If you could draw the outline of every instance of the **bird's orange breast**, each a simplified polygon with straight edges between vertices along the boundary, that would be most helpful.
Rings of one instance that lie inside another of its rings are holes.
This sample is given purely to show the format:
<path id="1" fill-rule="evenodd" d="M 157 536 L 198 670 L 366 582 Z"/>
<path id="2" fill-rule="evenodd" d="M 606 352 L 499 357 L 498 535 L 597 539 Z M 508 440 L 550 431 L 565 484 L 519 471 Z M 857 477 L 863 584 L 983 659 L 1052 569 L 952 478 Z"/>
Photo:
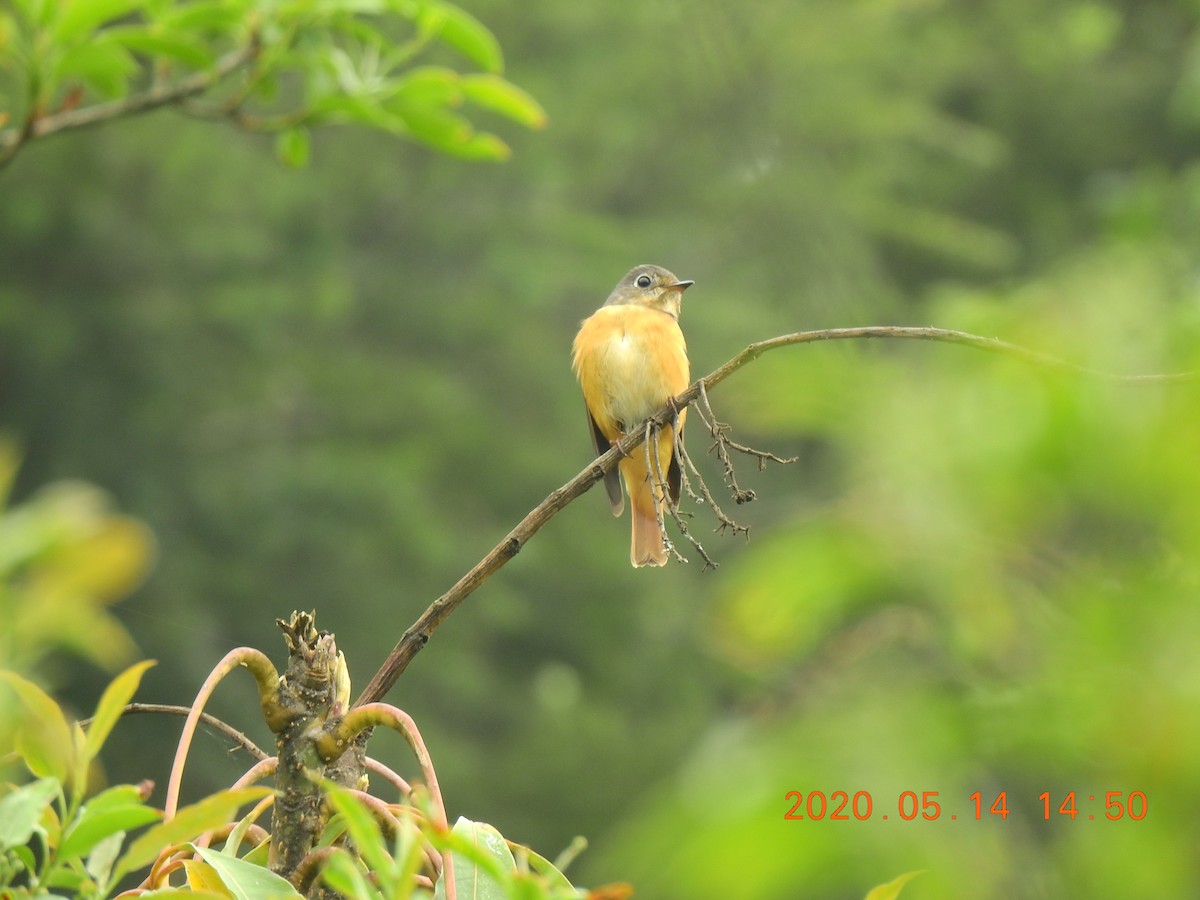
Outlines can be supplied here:
<path id="1" fill-rule="evenodd" d="M 686 389 L 689 383 L 689 369 L 684 338 L 675 318 L 662 310 L 633 305 L 604 306 L 584 322 L 574 342 L 573 362 L 589 411 L 606 438 L 614 440 L 663 406 L 666 401 Z"/>

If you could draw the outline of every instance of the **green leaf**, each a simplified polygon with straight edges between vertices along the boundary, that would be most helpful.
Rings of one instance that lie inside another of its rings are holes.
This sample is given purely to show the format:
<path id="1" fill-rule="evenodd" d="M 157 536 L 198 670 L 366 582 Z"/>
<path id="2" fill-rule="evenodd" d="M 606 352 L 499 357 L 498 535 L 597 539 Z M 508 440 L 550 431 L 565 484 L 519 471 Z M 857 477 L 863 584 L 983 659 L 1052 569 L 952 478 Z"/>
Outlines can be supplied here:
<path id="1" fill-rule="evenodd" d="M 330 94 L 315 101 L 307 112 L 305 121 L 313 125 L 331 122 L 353 122 L 393 133 L 407 133 L 407 127 L 399 117 L 379 106 L 377 102 L 367 97 L 338 94 Z"/>
<path id="2" fill-rule="evenodd" d="M 294 169 L 302 169 L 309 164 L 311 146 L 309 129 L 302 127 L 293 127 L 280 132 L 276 140 L 276 153 L 281 162 Z"/>
<path id="3" fill-rule="evenodd" d="M 98 703 L 88 730 L 85 751 L 89 760 L 95 759 L 104 743 L 129 702 L 134 695 L 146 670 L 156 664 L 154 660 L 147 660 L 129 667 L 108 685 Z"/>
<path id="4" fill-rule="evenodd" d="M 208 848 L 196 847 L 195 852 L 217 872 L 225 886 L 237 900 L 274 900 L 278 898 L 301 898 L 289 882 L 267 869 Z"/>
<path id="5" fill-rule="evenodd" d="M 136 53 L 150 57 L 164 57 L 196 69 L 207 68 L 213 64 L 214 56 L 209 47 L 195 35 L 187 32 L 170 30 L 156 26 L 126 26 L 109 30 L 104 34 L 107 38 Z"/>
<path id="6" fill-rule="evenodd" d="M 463 142 L 469 139 L 473 133 L 473 128 L 467 120 L 456 114 L 441 108 L 431 107 L 394 107 L 388 106 L 402 119 L 410 134 L 414 137 L 440 147 Z"/>
<path id="7" fill-rule="evenodd" d="M 44 883 L 45 887 L 66 889 L 62 892 L 71 897 L 80 894 L 86 880 L 83 873 L 74 869 L 63 866 L 57 866 L 50 869 L 46 875 Z M 39 895 L 39 900 L 50 900 L 55 894 L 48 895 L 43 893 Z"/>
<path id="8" fill-rule="evenodd" d="M 887 883 L 873 888 L 866 896 L 865 900 L 896 900 L 905 885 L 911 880 L 921 874 L 923 870 L 906 873 Z"/>
<path id="9" fill-rule="evenodd" d="M 20 697 L 26 712 L 16 737 L 16 748 L 33 774 L 40 777 L 54 776 L 61 785 L 73 769 L 73 742 L 70 728 L 58 704 L 35 684 L 12 672 L 0 672 L 0 682 L 7 682 Z"/>
<path id="10" fill-rule="evenodd" d="M 64 81 L 73 77 L 78 78 L 106 98 L 122 97 L 127 91 L 129 79 L 138 71 L 137 63 L 128 50 L 101 37 L 95 41 L 77 45 L 66 51 L 59 60 L 55 70 L 55 81 Z"/>
<path id="11" fill-rule="evenodd" d="M 544 110 L 531 95 L 497 75 L 483 74 L 463 76 L 460 81 L 462 92 L 468 100 L 477 105 L 501 114 L 530 128 L 539 129 L 546 126 L 548 118 Z"/>
<path id="12" fill-rule="evenodd" d="M 531 869 L 543 877 L 551 888 L 568 890 L 573 887 L 568 878 L 549 860 L 526 847 L 521 847 L 519 851 L 528 858 Z"/>
<path id="13" fill-rule="evenodd" d="M 179 810 L 175 817 L 148 830 L 133 842 L 118 864 L 114 873 L 114 882 L 126 874 L 147 865 L 153 861 L 164 847 L 190 840 L 205 831 L 221 826 L 230 820 L 241 806 L 269 795 L 273 792 L 264 788 L 246 788 L 233 791 L 225 791 L 210 796 L 192 805 Z"/>
<path id="14" fill-rule="evenodd" d="M 115 785 L 88 799 L 86 808 L 94 813 L 125 806 L 143 805 L 144 801 L 143 793 L 136 785 Z"/>
<path id="15" fill-rule="evenodd" d="M 446 153 L 464 158 L 499 161 L 506 159 L 512 154 L 507 145 L 496 136 L 484 133 L 476 133 L 471 125 L 465 118 L 442 108 L 428 107 L 400 107 L 393 110 L 402 121 L 410 136 Z"/>
<path id="16" fill-rule="evenodd" d="M 508 144 L 494 134 L 483 132 L 474 133 L 466 140 L 456 144 L 439 148 L 445 152 L 467 160 L 500 162 L 505 161 L 511 157 L 512 151 Z"/>
<path id="17" fill-rule="evenodd" d="M 159 810 L 140 804 L 120 806 L 93 811 L 88 805 L 81 811 L 80 816 L 68 829 L 59 848 L 60 855 L 66 857 L 86 855 L 103 840 L 115 834 L 127 832 L 160 819 L 162 815 Z"/>
<path id="18" fill-rule="evenodd" d="M 322 879 L 331 888 L 346 897 L 352 897 L 358 900 L 380 897 L 381 893 L 369 883 L 355 860 L 343 850 L 338 849 L 330 856 L 321 872 Z"/>
<path id="19" fill-rule="evenodd" d="M 395 864 L 388 852 L 382 832 L 375 818 L 363 803 L 343 789 L 327 784 L 327 798 L 332 807 L 342 816 L 356 848 L 362 855 L 369 870 L 379 872 L 393 868 Z"/>
<path id="20" fill-rule="evenodd" d="M 29 841 L 37 827 L 44 809 L 59 793 L 62 784 L 54 778 L 44 778 L 12 791 L 0 799 L 0 851 L 23 846 Z"/>
<path id="21" fill-rule="evenodd" d="M 124 838 L 124 832 L 114 832 L 98 842 L 87 858 L 85 868 L 100 888 L 99 893 L 103 896 L 109 883 L 113 866 L 120 852 Z"/>
<path id="22" fill-rule="evenodd" d="M 447 3 L 430 3 L 417 16 L 416 21 L 419 29 L 427 35 L 439 39 L 488 72 L 500 73 L 503 69 L 503 58 L 500 46 L 494 35 L 478 20 L 460 8 Z"/>
<path id="23" fill-rule="evenodd" d="M 170 31 L 200 33 L 212 36 L 233 34 L 250 26 L 246 9 L 233 5 L 223 0 L 203 0 L 205 1 L 170 6 L 156 21 Z"/>
<path id="24" fill-rule="evenodd" d="M 457 895 L 475 900 L 507 900 L 509 893 L 496 876 L 514 870 L 516 862 L 505 840 L 494 827 L 485 823 L 479 823 L 460 817 L 452 828 L 454 850 L 452 860 Z M 439 880 L 435 894 L 435 900 L 445 900 L 444 880 Z"/>
<path id="25" fill-rule="evenodd" d="M 393 82 L 392 93 L 388 100 L 388 106 L 445 106 L 460 103 L 464 95 L 460 85 L 460 75 L 453 70 L 443 67 L 428 66 L 411 69 Z"/>
<path id="26" fill-rule="evenodd" d="M 51 36 L 56 42 L 67 43 L 83 37 L 105 23 L 126 15 L 144 5 L 144 0 L 72 0 L 65 2 L 59 1 L 50 3 L 52 7 L 56 8 L 59 14 L 51 27 Z"/>

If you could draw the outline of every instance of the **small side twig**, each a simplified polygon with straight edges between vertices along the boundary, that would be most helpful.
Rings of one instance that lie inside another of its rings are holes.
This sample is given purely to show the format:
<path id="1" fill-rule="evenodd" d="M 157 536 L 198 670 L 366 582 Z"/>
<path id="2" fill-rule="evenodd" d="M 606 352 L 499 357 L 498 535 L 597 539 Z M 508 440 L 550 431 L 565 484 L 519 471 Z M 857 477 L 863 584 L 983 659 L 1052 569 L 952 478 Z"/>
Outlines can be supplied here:
<path id="1" fill-rule="evenodd" d="M 662 506 L 666 508 L 681 533 L 695 549 L 705 563 L 702 571 L 718 568 L 719 564 L 709 555 L 701 543 L 690 531 L 683 514 L 671 494 L 661 467 L 659 456 L 655 452 L 653 462 L 653 475 L 662 500 Z M 682 446 L 681 433 L 677 416 L 673 425 L 673 448 L 676 455 Z M 688 562 L 675 548 L 673 544 L 668 544 L 678 561 Z M 660 426 L 654 425 L 654 441 L 657 446 Z M 681 485 L 685 476 L 683 463 L 680 459 Z M 662 529 L 662 513 L 659 511 L 659 524 Z"/>
<path id="2" fill-rule="evenodd" d="M 677 561 L 685 564 L 689 561 L 681 554 L 669 536 L 666 528 L 663 509 L 670 506 L 672 517 L 686 535 L 686 529 L 670 496 L 670 492 L 663 475 L 657 447 L 661 428 L 651 420 L 646 420 L 645 425 L 645 437 L 643 448 L 646 457 L 647 477 L 650 481 L 650 485 L 657 523 L 665 548 Z"/>
<path id="3" fill-rule="evenodd" d="M 7 164 L 23 146 L 33 140 L 64 131 L 95 125 L 115 119 L 145 112 L 181 101 L 210 89 L 256 56 L 261 48 L 256 35 L 247 44 L 225 55 L 211 67 L 173 83 L 155 86 L 143 93 L 105 103 L 97 104 L 30 119 L 22 127 L 0 131 L 0 168 Z"/>
<path id="4" fill-rule="evenodd" d="M 267 759 L 269 755 L 255 744 L 247 735 L 209 713 L 202 712 L 199 721 L 217 730 L 232 740 L 242 749 L 259 761 Z M 169 704 L 139 703 L 127 703 L 121 715 L 154 714 L 169 715 L 187 717 L 191 711 L 190 707 Z M 79 721 L 82 727 L 86 727 L 92 722 L 90 718 Z"/>
<path id="5" fill-rule="evenodd" d="M 749 534 L 749 527 L 738 523 L 726 514 L 717 503 L 698 469 L 687 452 L 681 440 L 677 440 L 676 452 L 681 461 L 681 471 L 690 496 L 699 503 L 707 505 L 713 512 L 719 523 L 715 531 L 719 534 L 723 534 L 727 528 L 735 535 L 739 533 Z M 702 496 L 698 497 L 691 489 L 685 470 L 690 470 L 693 474 L 700 489 Z"/>

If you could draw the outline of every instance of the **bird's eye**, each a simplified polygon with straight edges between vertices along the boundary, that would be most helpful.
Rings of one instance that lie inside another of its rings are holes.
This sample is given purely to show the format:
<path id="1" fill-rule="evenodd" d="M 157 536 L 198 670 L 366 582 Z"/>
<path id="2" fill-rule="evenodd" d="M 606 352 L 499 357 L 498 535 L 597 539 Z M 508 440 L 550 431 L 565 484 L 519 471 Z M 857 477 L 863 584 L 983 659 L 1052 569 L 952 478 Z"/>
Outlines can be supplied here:
<path id="1" fill-rule="evenodd" d="M 652 280 L 649 275 L 643 274 L 636 279 L 635 284 L 640 288 L 644 289 L 649 288 L 652 284 Z"/>

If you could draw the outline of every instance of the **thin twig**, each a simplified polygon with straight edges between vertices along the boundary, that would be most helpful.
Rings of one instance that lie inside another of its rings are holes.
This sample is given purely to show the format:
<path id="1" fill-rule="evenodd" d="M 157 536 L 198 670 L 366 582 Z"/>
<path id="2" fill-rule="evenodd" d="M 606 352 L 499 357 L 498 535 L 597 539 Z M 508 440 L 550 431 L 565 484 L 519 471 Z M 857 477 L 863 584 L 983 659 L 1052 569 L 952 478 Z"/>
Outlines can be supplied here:
<path id="1" fill-rule="evenodd" d="M 692 495 L 697 501 L 710 507 L 719 523 L 716 532 L 720 534 L 728 528 L 735 534 L 740 533 L 749 534 L 750 527 L 742 525 L 724 513 L 713 497 L 703 477 L 683 446 L 681 441 L 676 449 L 682 461 L 681 470 L 685 467 L 692 471 L 701 490 L 702 498 L 696 498 L 694 492 Z"/>
<path id="2" fill-rule="evenodd" d="M 354 705 L 359 706 L 382 698 L 450 614 L 487 579 L 520 552 L 525 543 L 564 507 L 590 488 L 645 440 L 645 430 L 636 428 L 536 506 L 491 551 L 436 600 L 407 629 Z M 1008 355 L 1051 371 L 1134 385 L 1162 385 L 1200 381 L 1200 372 L 1139 375 L 1124 375 L 1091 370 L 1015 344 L 958 331 L 930 327 L 870 326 L 792 333 L 752 344 L 663 406 L 651 419 L 660 425 L 668 423 L 676 411 L 693 402 L 702 389 L 709 390 L 767 351 L 797 344 L 854 339 L 906 339 L 958 344 L 980 350 Z"/>
<path id="3" fill-rule="evenodd" d="M 260 748 L 245 734 L 209 713 L 201 713 L 200 721 L 224 734 L 259 761 L 269 758 L 268 754 Z M 128 703 L 122 711 L 122 715 L 153 714 L 160 714 L 186 717 L 191 711 L 189 707 L 178 705 L 143 703 Z M 90 718 L 79 721 L 82 727 L 86 727 L 92 722 Z"/>
<path id="4" fill-rule="evenodd" d="M 20 147 L 32 140 L 64 131 L 100 124 L 114 119 L 141 113 L 175 103 L 208 90 L 256 56 L 260 48 L 256 36 L 245 45 L 221 57 L 211 68 L 195 73 L 176 82 L 153 87 L 145 92 L 121 99 L 65 111 L 33 119 L 20 128 L 13 128 L 0 132 L 0 169 L 9 162 Z"/>
<path id="5" fill-rule="evenodd" d="M 657 524 L 665 549 L 679 562 L 685 564 L 689 561 L 682 555 L 668 535 L 663 510 L 670 502 L 670 493 L 663 474 L 657 448 L 661 428 L 650 420 L 645 422 L 645 441 L 643 448 L 646 457 L 647 477 L 650 483 L 651 498 L 654 505 Z M 675 514 L 676 523 L 682 525 L 680 518 Z"/>
<path id="6" fill-rule="evenodd" d="M 661 460 L 657 452 L 654 455 L 654 474 L 657 478 L 657 484 L 661 492 L 662 505 L 666 508 L 681 533 L 692 545 L 704 561 L 703 571 L 715 569 L 719 566 L 706 551 L 699 540 L 692 535 L 675 499 L 671 496 L 669 488 L 661 468 Z M 682 443 L 680 436 L 681 430 L 678 426 L 678 416 L 673 425 L 673 453 L 678 453 Z M 687 561 L 672 544 L 668 547 L 679 561 L 686 563 Z M 657 444 L 659 427 L 655 424 L 655 443 Z M 683 479 L 683 464 L 680 460 L 681 484 Z M 663 525 L 661 513 L 659 513 L 660 529 Z"/>
<path id="7" fill-rule="evenodd" d="M 727 433 L 731 427 L 717 420 L 708 403 L 706 391 L 702 382 L 699 395 L 695 403 L 697 414 L 706 424 L 713 438 L 713 443 L 709 449 L 710 453 L 715 451 L 723 469 L 723 480 L 730 491 L 735 502 L 740 505 L 750 502 L 755 499 L 756 493 L 752 490 L 743 489 L 737 484 L 736 473 L 729 452 Z"/>

